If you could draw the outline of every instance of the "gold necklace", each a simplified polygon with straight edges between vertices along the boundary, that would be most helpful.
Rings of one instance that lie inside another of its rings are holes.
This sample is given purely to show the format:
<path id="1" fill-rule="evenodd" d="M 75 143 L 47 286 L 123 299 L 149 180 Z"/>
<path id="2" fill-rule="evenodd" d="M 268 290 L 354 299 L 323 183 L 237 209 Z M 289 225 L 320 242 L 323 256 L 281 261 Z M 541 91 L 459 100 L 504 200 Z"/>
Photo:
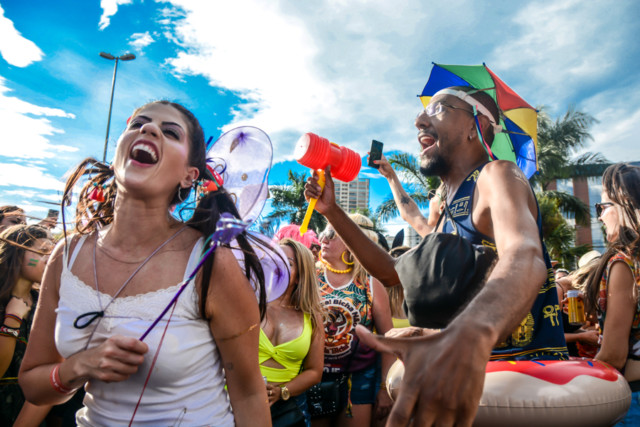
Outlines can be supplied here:
<path id="1" fill-rule="evenodd" d="M 353 269 L 353 267 L 350 267 L 346 269 L 342 270 L 336 269 L 330 266 L 328 262 L 326 260 L 322 259 L 321 260 L 321 261 L 328 270 L 334 273 L 339 274 L 345 274 L 350 273 Z"/>

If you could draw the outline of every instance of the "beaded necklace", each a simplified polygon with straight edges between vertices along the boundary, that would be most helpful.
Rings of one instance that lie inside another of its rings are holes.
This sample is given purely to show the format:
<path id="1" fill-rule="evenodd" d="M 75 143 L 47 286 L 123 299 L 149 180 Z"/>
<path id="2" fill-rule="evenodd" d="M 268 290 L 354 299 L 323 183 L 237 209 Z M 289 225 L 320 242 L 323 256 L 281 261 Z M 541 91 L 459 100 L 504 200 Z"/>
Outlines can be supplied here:
<path id="1" fill-rule="evenodd" d="M 334 273 L 339 274 L 345 274 L 350 273 L 353 269 L 353 267 L 349 267 L 346 269 L 342 270 L 336 269 L 330 266 L 330 264 L 325 260 L 321 258 L 321 262 L 324 264 L 325 268 Z"/>

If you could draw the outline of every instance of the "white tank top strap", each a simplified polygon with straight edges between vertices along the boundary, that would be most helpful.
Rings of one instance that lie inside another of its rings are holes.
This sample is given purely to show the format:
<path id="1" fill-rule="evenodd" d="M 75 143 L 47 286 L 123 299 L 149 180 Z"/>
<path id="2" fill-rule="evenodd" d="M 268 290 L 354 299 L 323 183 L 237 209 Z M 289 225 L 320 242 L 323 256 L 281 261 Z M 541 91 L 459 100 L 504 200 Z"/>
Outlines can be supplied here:
<path id="1" fill-rule="evenodd" d="M 64 256 L 65 258 L 63 263 L 65 267 L 69 270 L 71 270 L 76 258 L 79 253 L 82 246 L 87 236 L 88 235 L 81 235 L 73 251 L 69 260 L 66 259 L 68 252 L 64 250 Z M 66 244 L 69 246 L 74 236 L 68 236 Z"/>
<path id="2" fill-rule="evenodd" d="M 184 274 L 183 281 L 187 279 L 200 261 L 201 255 L 202 250 L 204 242 L 204 237 L 200 237 L 194 245 L 187 263 Z"/>

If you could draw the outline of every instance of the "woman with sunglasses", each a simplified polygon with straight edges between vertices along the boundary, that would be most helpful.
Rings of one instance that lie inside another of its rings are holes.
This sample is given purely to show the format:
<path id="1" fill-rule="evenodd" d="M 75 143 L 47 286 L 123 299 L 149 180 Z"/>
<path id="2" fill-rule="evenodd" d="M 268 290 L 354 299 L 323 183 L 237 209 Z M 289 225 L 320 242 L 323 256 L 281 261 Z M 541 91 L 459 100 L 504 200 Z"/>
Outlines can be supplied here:
<path id="1" fill-rule="evenodd" d="M 312 420 L 314 426 L 369 426 L 373 415 L 380 419 L 387 415 L 391 407 L 391 401 L 384 387 L 379 387 L 385 380 L 387 371 L 393 362 L 393 356 L 383 354 L 381 372 L 376 360 L 376 352 L 359 341 L 354 328 L 359 324 L 371 330 L 375 327 L 378 334 L 383 334 L 392 328 L 392 324 L 388 297 L 383 285 L 377 280 L 371 277 L 352 254 L 332 226 L 328 225 L 319 237 L 321 245 L 321 261 L 324 267 L 319 270 L 318 277 L 322 299 L 327 313 L 325 324 L 325 351 L 322 383 L 334 383 L 339 390 L 340 399 L 337 405 L 337 413 Z M 350 214 L 351 219 L 358 224 L 371 240 L 377 242 L 377 235 L 373 230 L 373 223 L 361 214 Z M 375 415 L 371 412 L 375 403 Z"/>
<path id="2" fill-rule="evenodd" d="M 640 307 L 638 295 L 640 288 L 640 168 L 624 163 L 618 163 L 607 168 L 603 174 L 601 202 L 595 205 L 598 218 L 604 225 L 608 247 L 592 274 L 588 278 L 585 290 L 585 304 L 587 310 L 597 314 L 602 332 L 602 341 L 600 349 L 595 358 L 610 364 L 623 373 L 629 384 L 633 393 L 632 404 L 625 418 L 620 425 L 640 425 Z"/>

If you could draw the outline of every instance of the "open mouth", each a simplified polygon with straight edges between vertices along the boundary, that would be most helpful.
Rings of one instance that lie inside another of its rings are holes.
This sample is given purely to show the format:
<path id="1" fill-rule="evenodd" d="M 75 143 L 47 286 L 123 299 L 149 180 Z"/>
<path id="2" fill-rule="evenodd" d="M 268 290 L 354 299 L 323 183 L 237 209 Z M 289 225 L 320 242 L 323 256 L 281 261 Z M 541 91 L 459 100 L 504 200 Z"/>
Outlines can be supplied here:
<path id="1" fill-rule="evenodd" d="M 148 143 L 142 142 L 134 144 L 131 150 L 130 154 L 130 158 L 135 161 L 142 164 L 150 164 L 148 165 L 156 164 L 158 160 L 158 154 L 154 145 Z"/>
<path id="2" fill-rule="evenodd" d="M 418 139 L 422 149 L 421 154 L 425 152 L 430 148 L 435 145 L 437 139 L 433 136 L 425 133 L 426 134 L 419 134 Z"/>

